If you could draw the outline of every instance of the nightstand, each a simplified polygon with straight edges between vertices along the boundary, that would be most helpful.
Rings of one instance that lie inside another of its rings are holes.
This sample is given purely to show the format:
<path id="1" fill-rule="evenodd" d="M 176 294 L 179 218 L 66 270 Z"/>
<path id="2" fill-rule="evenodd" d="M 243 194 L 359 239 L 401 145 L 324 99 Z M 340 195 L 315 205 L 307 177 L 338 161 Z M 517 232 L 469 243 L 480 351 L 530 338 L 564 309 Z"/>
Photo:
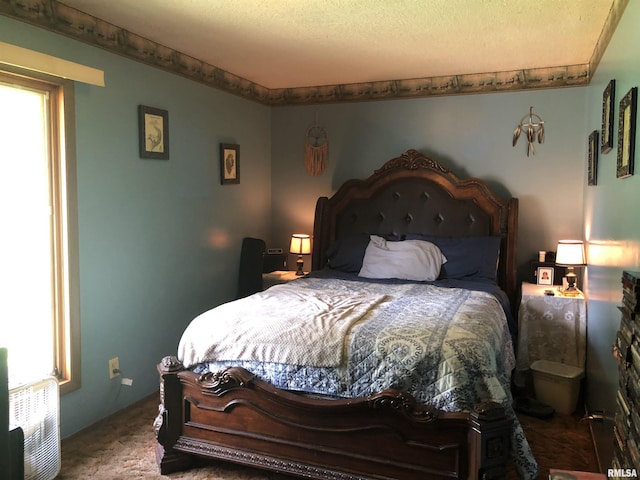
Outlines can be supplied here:
<path id="1" fill-rule="evenodd" d="M 537 360 L 547 360 L 581 368 L 585 367 L 586 337 L 586 302 L 582 292 L 579 296 L 569 297 L 563 296 L 556 286 L 538 285 L 522 282 L 522 297 L 518 314 L 519 332 L 518 330 L 517 370 L 522 371 L 528 370 L 533 362 Z M 549 296 L 543 292 L 548 289 L 552 290 L 555 295 Z"/>
<path id="2" fill-rule="evenodd" d="M 265 290 L 273 285 L 286 283 L 293 280 L 297 278 L 301 278 L 301 276 L 297 276 L 295 270 L 290 270 L 284 271 L 280 270 L 267 273 L 263 273 L 262 276 L 263 289 Z"/>

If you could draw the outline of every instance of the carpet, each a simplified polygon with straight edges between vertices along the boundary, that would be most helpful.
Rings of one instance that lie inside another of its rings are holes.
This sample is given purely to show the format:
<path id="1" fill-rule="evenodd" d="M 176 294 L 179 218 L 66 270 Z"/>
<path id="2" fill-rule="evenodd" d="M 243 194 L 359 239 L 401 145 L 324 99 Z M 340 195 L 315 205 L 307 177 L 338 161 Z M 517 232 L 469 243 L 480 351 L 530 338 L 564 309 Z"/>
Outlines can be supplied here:
<path id="1" fill-rule="evenodd" d="M 154 395 L 122 411 L 67 439 L 62 441 L 62 468 L 57 480 L 83 479 L 102 480 L 139 479 L 208 480 L 289 480 L 293 477 L 221 462 L 210 462 L 187 471 L 164 476 L 159 474 L 155 459 L 155 440 L 152 424 L 157 413 L 158 395 Z M 555 414 L 551 419 L 542 420 L 520 414 L 519 418 L 540 467 L 540 479 L 548 479 L 550 468 L 594 472 L 598 471 L 597 460 L 587 422 L 582 420 L 580 412 L 572 415 Z M 516 480 L 515 471 L 510 471 L 507 479 Z"/>

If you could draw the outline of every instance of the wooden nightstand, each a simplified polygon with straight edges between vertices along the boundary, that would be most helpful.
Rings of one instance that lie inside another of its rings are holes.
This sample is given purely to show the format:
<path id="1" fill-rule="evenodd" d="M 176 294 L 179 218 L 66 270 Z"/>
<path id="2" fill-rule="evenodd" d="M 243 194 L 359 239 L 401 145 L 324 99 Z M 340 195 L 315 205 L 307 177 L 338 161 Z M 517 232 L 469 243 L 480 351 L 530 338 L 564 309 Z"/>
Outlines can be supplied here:
<path id="1" fill-rule="evenodd" d="M 586 337 L 586 303 L 583 294 L 572 297 L 562 296 L 555 286 L 539 285 L 523 282 L 522 287 L 522 297 L 518 314 L 519 331 L 518 338 L 517 370 L 528 370 L 533 362 L 537 360 L 547 360 L 581 368 L 585 367 Z M 550 297 L 543 292 L 550 288 L 555 294 Z"/>
<path id="2" fill-rule="evenodd" d="M 274 285 L 278 284 L 282 284 L 302 277 L 296 275 L 296 271 L 291 270 L 284 271 L 280 270 L 267 273 L 263 273 L 262 276 L 263 289 L 267 290 L 266 289 Z"/>

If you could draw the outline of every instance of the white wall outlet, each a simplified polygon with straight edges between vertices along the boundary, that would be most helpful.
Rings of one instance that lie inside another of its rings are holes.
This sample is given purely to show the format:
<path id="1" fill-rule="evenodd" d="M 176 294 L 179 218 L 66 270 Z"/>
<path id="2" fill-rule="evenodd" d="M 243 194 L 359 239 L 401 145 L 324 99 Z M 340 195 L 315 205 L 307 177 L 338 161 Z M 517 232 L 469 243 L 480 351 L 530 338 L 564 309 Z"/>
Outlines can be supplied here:
<path id="1" fill-rule="evenodd" d="M 109 378 L 112 379 L 120 375 L 119 365 L 119 361 L 118 357 L 113 357 L 115 358 L 110 359 L 108 363 L 109 363 Z"/>

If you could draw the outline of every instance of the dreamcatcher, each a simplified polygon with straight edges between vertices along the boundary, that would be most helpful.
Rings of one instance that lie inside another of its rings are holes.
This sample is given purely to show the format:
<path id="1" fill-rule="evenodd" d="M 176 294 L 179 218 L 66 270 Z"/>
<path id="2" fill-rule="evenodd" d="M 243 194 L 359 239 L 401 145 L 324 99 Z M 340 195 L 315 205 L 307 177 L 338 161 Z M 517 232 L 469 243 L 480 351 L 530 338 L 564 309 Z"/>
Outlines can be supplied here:
<path id="1" fill-rule="evenodd" d="M 304 160 L 308 173 L 313 176 L 318 176 L 322 174 L 327 166 L 328 158 L 328 137 L 326 131 L 318 125 L 316 120 L 315 124 L 307 130 L 305 138 L 305 147 Z"/>
<path id="2" fill-rule="evenodd" d="M 530 153 L 535 155 L 535 150 L 534 143 L 536 139 L 539 144 L 543 144 L 545 135 L 544 122 L 539 115 L 533 114 L 533 107 L 530 107 L 529 114 L 522 117 L 513 134 L 513 146 L 515 146 L 520 135 L 524 132 L 526 135 L 528 144 L 527 147 L 527 157 Z"/>

